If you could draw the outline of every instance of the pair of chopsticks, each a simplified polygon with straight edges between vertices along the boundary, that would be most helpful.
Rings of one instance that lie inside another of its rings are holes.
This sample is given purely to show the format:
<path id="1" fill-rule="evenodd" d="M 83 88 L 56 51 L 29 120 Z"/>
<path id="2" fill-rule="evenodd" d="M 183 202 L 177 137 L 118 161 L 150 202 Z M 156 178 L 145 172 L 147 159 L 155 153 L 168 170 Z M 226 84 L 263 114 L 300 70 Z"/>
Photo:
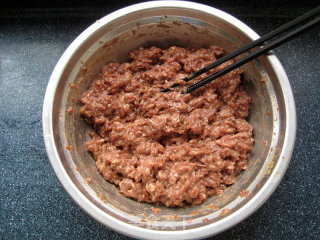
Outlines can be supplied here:
<path id="1" fill-rule="evenodd" d="M 286 42 L 290 40 L 314 26 L 320 22 L 320 16 L 316 16 L 320 13 L 320 6 L 287 23 L 265 35 L 250 43 L 240 48 L 232 53 L 221 58 L 197 71 L 182 79 L 187 82 L 217 66 L 255 47 L 260 47 L 256 52 L 251 53 L 239 60 L 226 67 L 219 71 L 181 91 L 182 94 L 189 93 L 211 82 L 217 78 L 264 54 Z M 278 39 L 277 39 L 267 44 L 265 42 L 286 31 L 290 31 Z M 176 83 L 172 85 L 171 84 L 170 88 L 175 88 L 181 85 Z M 167 88 L 160 91 L 163 92 L 167 92 L 171 90 Z"/>

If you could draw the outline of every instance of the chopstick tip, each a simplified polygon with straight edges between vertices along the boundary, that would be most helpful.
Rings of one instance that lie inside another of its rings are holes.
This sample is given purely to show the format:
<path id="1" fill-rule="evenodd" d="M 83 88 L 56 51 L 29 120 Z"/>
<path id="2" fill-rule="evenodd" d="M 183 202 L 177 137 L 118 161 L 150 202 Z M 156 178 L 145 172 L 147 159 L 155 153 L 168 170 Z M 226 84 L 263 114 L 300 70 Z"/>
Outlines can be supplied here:
<path id="1" fill-rule="evenodd" d="M 170 89 L 166 88 L 165 89 L 161 89 L 160 92 L 165 93 L 170 91 Z"/>
<path id="2" fill-rule="evenodd" d="M 175 88 L 181 85 L 177 83 L 174 83 L 174 84 L 169 87 L 171 88 Z"/>
<path id="3" fill-rule="evenodd" d="M 186 82 L 190 81 L 193 77 L 193 76 L 191 73 L 190 75 L 183 78 L 181 79 Z"/>

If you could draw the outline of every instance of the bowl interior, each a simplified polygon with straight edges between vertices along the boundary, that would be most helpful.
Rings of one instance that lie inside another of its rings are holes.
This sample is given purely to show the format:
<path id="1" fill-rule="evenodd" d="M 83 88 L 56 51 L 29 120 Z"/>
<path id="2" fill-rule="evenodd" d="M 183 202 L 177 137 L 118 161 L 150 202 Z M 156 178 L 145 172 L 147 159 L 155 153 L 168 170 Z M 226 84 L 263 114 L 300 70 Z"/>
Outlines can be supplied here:
<path id="1" fill-rule="evenodd" d="M 218 221 L 230 214 L 237 211 L 255 197 L 268 179 L 279 159 L 279 154 L 282 148 L 285 128 L 285 116 L 284 102 L 278 78 L 268 58 L 264 56 L 241 67 L 245 70 L 244 86 L 252 100 L 249 121 L 254 128 L 254 136 L 255 140 L 254 149 L 248 161 L 248 168 L 237 177 L 236 183 L 229 187 L 222 195 L 209 198 L 203 205 L 178 208 L 157 207 L 161 209 L 161 213 L 155 213 L 150 209 L 153 205 L 136 201 L 122 196 L 114 185 L 104 180 L 103 176 L 97 171 L 93 157 L 87 150 L 86 143 L 90 138 L 87 133 L 93 129 L 79 116 L 80 104 L 79 100 L 83 94 L 90 86 L 106 63 L 116 61 L 123 61 L 130 50 L 141 47 L 156 46 L 164 48 L 174 45 L 183 46 L 206 47 L 212 44 L 222 47 L 230 52 L 251 41 L 250 37 L 240 29 L 219 17 L 211 15 L 195 10 L 165 7 L 142 11 L 137 11 L 118 18 L 106 24 L 97 22 L 101 26 L 90 35 L 72 55 L 62 73 L 54 99 L 53 116 L 53 128 L 55 141 L 61 161 L 71 180 L 88 200 L 107 214 L 112 216 L 121 221 L 145 228 L 168 230 L 190 229 Z M 248 190 L 248 196 L 240 196 L 241 190 Z M 68 108 L 73 108 L 72 114 L 65 113 Z M 224 208 L 232 211 L 224 211 L 225 215 L 220 214 Z M 91 178 L 92 182 L 88 183 L 87 178 Z M 73 146 L 68 151 L 67 146 Z"/>

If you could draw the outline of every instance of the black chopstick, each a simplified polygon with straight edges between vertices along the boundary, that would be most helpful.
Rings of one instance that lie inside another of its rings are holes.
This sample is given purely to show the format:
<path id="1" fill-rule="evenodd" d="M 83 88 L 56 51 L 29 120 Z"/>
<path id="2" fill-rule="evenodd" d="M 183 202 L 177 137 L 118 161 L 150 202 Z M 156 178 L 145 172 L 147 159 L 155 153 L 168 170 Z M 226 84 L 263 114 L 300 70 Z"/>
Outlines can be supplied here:
<path id="1" fill-rule="evenodd" d="M 261 46 L 265 43 L 264 42 L 300 24 L 310 18 L 320 13 L 320 7 L 318 7 L 297 18 L 283 25 L 267 34 L 248 44 L 240 48 L 232 53 L 225 56 L 197 71 L 182 79 L 186 82 L 187 82 L 200 75 L 221 64 L 257 46 Z M 169 87 L 174 88 L 179 86 L 181 85 L 176 83 Z M 170 91 L 170 89 L 162 89 L 161 92 L 166 92 Z M 260 56 L 260 55 L 266 53 L 264 52 L 259 55 L 255 57 Z M 241 63 L 241 65 L 247 62 L 248 61 Z M 291 38 L 287 40 L 286 41 L 287 41 L 291 39 Z M 296 36 L 298 33 L 294 35 Z M 285 42 L 285 41 L 281 42 L 281 43 Z M 280 44 L 276 45 L 279 46 Z M 275 48 L 276 46 L 272 47 Z M 224 74 L 227 73 L 226 71 Z M 221 76 L 220 74 L 218 77 Z M 272 49 L 271 47 L 270 50 Z M 249 61 L 252 59 L 248 60 Z M 230 71 L 233 69 L 229 70 Z"/>
<path id="2" fill-rule="evenodd" d="M 316 17 L 316 18 L 301 26 L 281 37 L 266 45 L 255 52 L 250 54 L 246 56 L 240 60 L 236 61 L 230 65 L 225 68 L 206 78 L 198 82 L 182 91 L 181 92 L 182 94 L 187 93 L 189 93 L 211 82 L 215 79 L 223 75 L 256 58 L 268 52 L 273 49 L 290 40 L 312 27 L 320 22 L 320 16 Z"/>

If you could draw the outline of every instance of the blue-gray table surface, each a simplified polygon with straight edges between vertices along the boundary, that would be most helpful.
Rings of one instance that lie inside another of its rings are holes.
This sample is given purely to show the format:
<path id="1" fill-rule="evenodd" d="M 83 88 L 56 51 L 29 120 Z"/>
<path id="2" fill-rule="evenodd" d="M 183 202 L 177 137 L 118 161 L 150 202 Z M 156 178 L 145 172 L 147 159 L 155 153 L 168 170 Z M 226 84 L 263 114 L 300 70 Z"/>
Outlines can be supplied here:
<path id="1" fill-rule="evenodd" d="M 0 11 L 0 239 L 129 239 L 105 227 L 91 218 L 78 207 L 64 190 L 55 175 L 47 157 L 42 136 L 41 116 L 43 100 L 47 84 L 51 73 L 60 56 L 77 35 L 96 20 L 120 6 L 128 4 L 123 4 L 98 8 L 47 8 L 8 8 Z M 297 138 L 291 162 L 285 175 L 277 189 L 264 205 L 247 219 L 231 229 L 211 239 L 320 239 L 320 75 L 320 30 L 319 26 L 311 31 L 276 49 L 275 52 L 286 70 L 294 94 L 297 112 Z M 210 4 L 232 14 L 243 21 L 260 34 L 268 32 L 311 8 L 310 4 L 306 6 L 282 6 L 282 8 L 263 7 L 259 5 L 231 7 L 218 1 L 221 5 Z"/>

